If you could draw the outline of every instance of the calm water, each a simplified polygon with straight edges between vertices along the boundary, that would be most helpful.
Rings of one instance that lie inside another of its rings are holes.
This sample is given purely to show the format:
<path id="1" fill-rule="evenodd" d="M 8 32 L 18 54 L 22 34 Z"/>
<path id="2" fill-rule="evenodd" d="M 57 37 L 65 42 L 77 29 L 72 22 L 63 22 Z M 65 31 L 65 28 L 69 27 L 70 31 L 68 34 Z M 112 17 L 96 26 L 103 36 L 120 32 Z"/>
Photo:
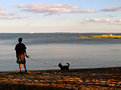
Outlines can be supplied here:
<path id="1" fill-rule="evenodd" d="M 27 51 L 29 56 L 30 56 L 30 59 L 27 59 L 27 68 L 30 70 L 36 70 L 55 69 L 59 69 L 57 65 L 61 62 L 62 64 L 66 64 L 68 61 L 71 65 L 70 68 L 92 68 L 97 67 L 95 68 L 102 67 L 110 67 L 121 66 L 121 39 L 79 39 L 75 37 L 82 35 L 84 36 L 93 35 L 101 35 L 102 33 L 101 34 L 93 33 L 50 33 L 43 34 L 45 33 L 40 33 L 38 34 L 0 34 L 0 71 L 12 71 L 19 70 L 17 63 L 16 65 L 15 49 L 14 51 L 15 45 L 19 42 L 17 41 L 18 37 L 20 37 L 24 38 L 23 43 L 25 43 L 27 47 Z M 117 35 L 121 35 L 120 33 L 117 33 Z"/>

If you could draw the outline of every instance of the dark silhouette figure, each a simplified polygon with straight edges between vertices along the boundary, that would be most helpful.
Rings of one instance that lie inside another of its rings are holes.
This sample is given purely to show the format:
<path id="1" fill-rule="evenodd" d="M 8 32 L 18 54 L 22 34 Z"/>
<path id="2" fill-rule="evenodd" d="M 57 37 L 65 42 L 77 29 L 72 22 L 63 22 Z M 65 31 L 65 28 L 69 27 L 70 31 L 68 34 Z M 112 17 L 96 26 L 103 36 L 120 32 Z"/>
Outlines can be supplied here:
<path id="1" fill-rule="evenodd" d="M 15 48 L 16 52 L 17 64 L 19 64 L 19 68 L 21 73 L 22 71 L 21 64 L 25 65 L 24 66 L 25 72 L 27 72 L 26 66 L 26 62 L 25 55 L 28 59 L 29 58 L 26 52 L 26 47 L 22 42 L 22 38 L 19 38 L 18 41 L 19 42 L 16 46 Z"/>
<path id="2" fill-rule="evenodd" d="M 68 62 L 67 64 L 69 65 L 65 65 L 63 66 L 60 62 L 58 65 L 62 71 L 65 70 L 69 70 L 69 68 L 70 64 Z"/>

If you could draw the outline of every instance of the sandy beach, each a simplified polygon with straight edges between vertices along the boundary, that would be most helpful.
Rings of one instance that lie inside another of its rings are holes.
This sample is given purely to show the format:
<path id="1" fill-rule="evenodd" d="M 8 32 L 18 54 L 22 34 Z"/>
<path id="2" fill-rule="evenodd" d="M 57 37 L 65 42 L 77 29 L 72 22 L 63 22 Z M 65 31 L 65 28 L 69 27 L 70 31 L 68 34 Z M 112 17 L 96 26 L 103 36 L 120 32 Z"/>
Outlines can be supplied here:
<path id="1" fill-rule="evenodd" d="M 41 90 L 77 90 L 121 90 L 121 67 L 114 67 L 112 68 L 102 68 L 84 69 L 73 69 L 68 71 L 52 70 L 34 71 L 30 71 L 26 73 L 24 73 L 24 72 L 20 74 L 19 72 L 1 72 L 0 75 L 0 89 L 5 90 Z"/>

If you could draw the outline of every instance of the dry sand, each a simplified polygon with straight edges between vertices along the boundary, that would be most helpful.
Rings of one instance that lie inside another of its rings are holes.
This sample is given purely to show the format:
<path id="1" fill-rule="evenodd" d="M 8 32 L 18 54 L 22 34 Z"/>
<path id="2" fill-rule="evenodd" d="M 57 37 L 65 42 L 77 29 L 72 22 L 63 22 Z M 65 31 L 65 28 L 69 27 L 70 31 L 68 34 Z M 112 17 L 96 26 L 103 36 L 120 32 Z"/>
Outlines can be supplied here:
<path id="1" fill-rule="evenodd" d="M 116 67 L 114 68 L 106 68 L 82 69 L 74 69 L 67 71 L 53 70 L 35 71 L 30 71 L 26 73 L 24 73 L 24 72 L 20 74 L 19 72 L 1 72 L 0 75 L 0 89 L 3 90 L 121 90 L 121 67 Z"/>

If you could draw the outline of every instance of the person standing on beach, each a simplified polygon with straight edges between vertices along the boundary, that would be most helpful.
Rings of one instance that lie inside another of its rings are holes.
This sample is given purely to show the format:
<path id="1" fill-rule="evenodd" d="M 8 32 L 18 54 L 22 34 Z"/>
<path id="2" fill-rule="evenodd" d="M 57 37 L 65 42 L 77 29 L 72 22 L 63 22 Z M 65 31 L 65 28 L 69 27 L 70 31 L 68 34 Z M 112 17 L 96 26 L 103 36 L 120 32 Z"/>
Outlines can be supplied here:
<path id="1" fill-rule="evenodd" d="M 25 72 L 27 72 L 26 65 L 25 55 L 28 59 L 29 58 L 26 52 L 26 47 L 22 42 L 22 38 L 19 38 L 18 41 L 19 43 L 15 46 L 16 54 L 17 62 L 19 65 L 20 72 L 22 72 L 22 69 L 21 64 L 25 65 L 24 66 Z"/>

